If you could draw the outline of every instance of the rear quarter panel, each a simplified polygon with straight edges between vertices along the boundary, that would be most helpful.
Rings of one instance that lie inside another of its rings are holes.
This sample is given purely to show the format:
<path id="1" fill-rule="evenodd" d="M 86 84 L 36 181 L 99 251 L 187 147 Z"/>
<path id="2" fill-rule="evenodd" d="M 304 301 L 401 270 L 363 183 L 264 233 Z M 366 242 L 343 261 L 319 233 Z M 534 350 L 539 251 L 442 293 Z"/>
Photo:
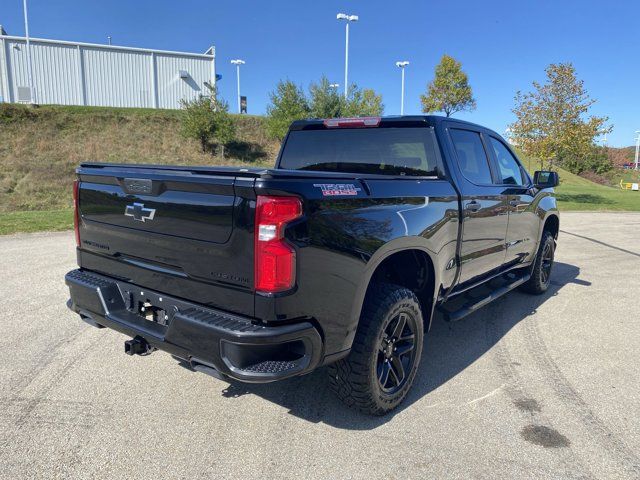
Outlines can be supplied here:
<path id="1" fill-rule="evenodd" d="M 455 257 L 458 231 L 458 197 L 450 183 L 444 180 L 409 178 L 405 179 L 329 180 L 325 176 L 314 179 L 285 179 L 257 180 L 256 187 L 257 194 L 299 194 L 304 200 L 305 217 L 289 226 L 285 236 L 297 247 L 297 287 L 293 293 L 273 298 L 256 296 L 256 316 L 284 320 L 289 318 L 304 317 L 315 319 L 325 334 L 326 355 L 350 349 L 357 326 L 362 305 L 369 281 L 377 266 L 388 256 L 400 250 L 417 249 L 426 252 L 432 260 L 436 274 L 436 285 L 451 285 L 456 269 L 447 267 Z M 322 193 L 332 184 L 347 185 L 352 195 L 327 195 Z"/>

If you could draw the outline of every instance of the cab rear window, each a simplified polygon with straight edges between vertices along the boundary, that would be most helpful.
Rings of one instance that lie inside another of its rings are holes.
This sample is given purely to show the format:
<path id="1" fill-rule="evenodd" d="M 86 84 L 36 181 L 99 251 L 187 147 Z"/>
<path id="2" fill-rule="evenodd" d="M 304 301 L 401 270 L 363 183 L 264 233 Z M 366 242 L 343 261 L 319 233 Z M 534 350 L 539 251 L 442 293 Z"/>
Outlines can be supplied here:
<path id="1" fill-rule="evenodd" d="M 436 175 L 436 158 L 434 134 L 431 128 L 386 127 L 382 128 L 347 128 L 312 130 L 295 130 L 290 132 L 282 152 L 279 168 L 283 169 L 375 174 L 426 176 Z"/>

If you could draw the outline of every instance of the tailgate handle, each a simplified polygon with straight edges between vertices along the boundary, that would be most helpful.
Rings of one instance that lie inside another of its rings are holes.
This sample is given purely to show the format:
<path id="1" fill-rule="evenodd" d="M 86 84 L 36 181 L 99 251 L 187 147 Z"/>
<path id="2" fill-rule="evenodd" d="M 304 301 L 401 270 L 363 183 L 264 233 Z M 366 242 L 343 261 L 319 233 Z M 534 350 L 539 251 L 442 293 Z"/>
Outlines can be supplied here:
<path id="1" fill-rule="evenodd" d="M 126 193 L 133 194 L 152 194 L 153 190 L 153 183 L 151 179 L 146 179 L 124 178 L 123 183 L 123 188 Z"/>

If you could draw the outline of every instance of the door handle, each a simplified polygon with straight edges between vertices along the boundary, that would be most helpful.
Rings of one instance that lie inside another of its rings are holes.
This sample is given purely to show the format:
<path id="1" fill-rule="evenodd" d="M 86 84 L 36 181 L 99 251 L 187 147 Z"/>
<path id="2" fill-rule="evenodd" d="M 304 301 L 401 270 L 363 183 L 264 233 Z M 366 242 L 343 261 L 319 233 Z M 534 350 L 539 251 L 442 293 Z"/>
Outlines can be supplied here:
<path id="1" fill-rule="evenodd" d="M 482 205 L 478 202 L 474 200 L 472 200 L 465 205 L 465 210 L 467 210 L 473 212 L 480 210 L 481 206 Z"/>

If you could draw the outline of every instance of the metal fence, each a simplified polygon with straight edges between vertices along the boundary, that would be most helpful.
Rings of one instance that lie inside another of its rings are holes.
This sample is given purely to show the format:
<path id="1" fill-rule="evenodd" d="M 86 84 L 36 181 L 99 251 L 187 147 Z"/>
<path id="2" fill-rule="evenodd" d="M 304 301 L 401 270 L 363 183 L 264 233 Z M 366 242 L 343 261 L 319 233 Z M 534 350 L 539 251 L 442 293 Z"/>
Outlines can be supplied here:
<path id="1" fill-rule="evenodd" d="M 84 43 L 34 38 L 30 38 L 34 103 L 45 104 L 78 105 L 177 109 L 181 99 L 189 99 L 206 92 L 206 85 L 215 86 L 215 49 L 211 46 L 205 54 L 188 53 Z M 28 102 L 30 98 L 26 38 L 6 35 L 0 28 L 0 102 Z"/>

